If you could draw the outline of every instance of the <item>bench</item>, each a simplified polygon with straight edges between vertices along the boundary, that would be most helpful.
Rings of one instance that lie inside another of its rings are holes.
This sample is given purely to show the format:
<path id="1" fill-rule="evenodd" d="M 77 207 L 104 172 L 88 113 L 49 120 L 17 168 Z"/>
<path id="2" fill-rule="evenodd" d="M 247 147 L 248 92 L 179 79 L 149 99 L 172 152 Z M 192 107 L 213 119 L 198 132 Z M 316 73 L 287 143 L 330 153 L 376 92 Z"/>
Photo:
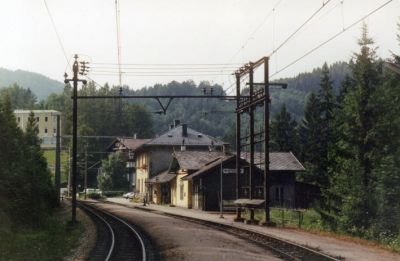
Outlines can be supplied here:
<path id="1" fill-rule="evenodd" d="M 258 220 L 257 222 L 254 218 L 254 210 L 257 209 L 262 208 L 265 202 L 265 200 L 261 199 L 238 199 L 234 201 L 235 205 L 237 206 L 239 211 L 237 219 L 237 221 L 242 221 L 241 214 L 241 210 L 242 208 L 249 209 L 250 213 L 250 219 L 245 221 L 248 224 L 258 224 Z"/>

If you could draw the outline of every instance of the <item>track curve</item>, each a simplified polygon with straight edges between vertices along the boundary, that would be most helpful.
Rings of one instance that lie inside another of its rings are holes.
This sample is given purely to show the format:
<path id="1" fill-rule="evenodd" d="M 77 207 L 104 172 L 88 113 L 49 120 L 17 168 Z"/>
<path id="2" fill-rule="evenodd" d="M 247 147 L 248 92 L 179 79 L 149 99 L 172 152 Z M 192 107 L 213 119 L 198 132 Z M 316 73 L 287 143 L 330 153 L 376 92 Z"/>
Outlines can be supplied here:
<path id="1" fill-rule="evenodd" d="M 148 243 L 143 237 L 142 233 L 138 232 L 137 229 L 127 222 L 116 216 L 89 205 L 81 202 L 78 206 L 82 209 L 90 216 L 96 225 L 97 231 L 97 241 L 89 256 L 89 261 L 110 261 L 114 260 L 119 261 L 147 261 L 152 259 L 149 259 L 146 250 Z"/>

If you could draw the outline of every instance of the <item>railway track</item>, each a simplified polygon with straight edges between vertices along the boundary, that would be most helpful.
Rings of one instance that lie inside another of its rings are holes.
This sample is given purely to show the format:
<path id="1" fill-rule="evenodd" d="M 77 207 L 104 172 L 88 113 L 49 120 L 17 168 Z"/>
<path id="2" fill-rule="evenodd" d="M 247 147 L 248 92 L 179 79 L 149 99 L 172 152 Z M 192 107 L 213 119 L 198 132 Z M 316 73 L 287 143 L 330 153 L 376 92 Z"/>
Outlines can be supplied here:
<path id="1" fill-rule="evenodd" d="M 89 261 L 145 261 L 158 260 L 152 252 L 153 250 L 149 239 L 137 228 L 116 216 L 84 203 L 79 203 L 79 207 L 89 215 L 95 224 L 97 229 L 97 241 L 88 258 Z"/>
<path id="2" fill-rule="evenodd" d="M 298 261 L 302 260 L 313 261 L 338 261 L 343 259 L 337 257 L 333 257 L 312 249 L 277 238 L 263 234 L 219 223 L 174 215 L 173 214 L 163 213 L 168 216 L 173 216 L 187 221 L 196 223 L 201 224 L 214 229 L 222 231 L 246 240 L 251 241 L 268 249 L 272 251 L 276 254 L 281 258 L 285 260 L 294 260 Z"/>
<path id="3" fill-rule="evenodd" d="M 167 213 L 154 210 L 140 208 L 134 207 L 138 209 L 176 218 L 206 226 L 238 237 L 250 241 L 274 252 L 276 255 L 285 260 L 293 260 L 300 261 L 304 260 L 309 261 L 337 261 L 344 260 L 344 258 L 330 256 L 317 250 L 313 249 L 278 238 L 248 230 L 215 222 L 209 221 Z"/>
<path id="4" fill-rule="evenodd" d="M 211 221 L 197 219 L 159 211 L 150 209 L 146 209 L 139 207 L 132 207 L 135 209 L 171 217 L 202 225 L 217 230 L 224 232 L 259 245 L 275 253 L 276 255 L 284 260 L 290 260 L 325 261 L 335 261 L 344 260 L 343 258 L 330 256 L 315 249 L 313 249 L 278 238 L 268 235 L 262 234 L 257 232 L 228 225 Z M 118 205 L 122 205 L 117 203 L 106 203 L 104 204 Z"/>

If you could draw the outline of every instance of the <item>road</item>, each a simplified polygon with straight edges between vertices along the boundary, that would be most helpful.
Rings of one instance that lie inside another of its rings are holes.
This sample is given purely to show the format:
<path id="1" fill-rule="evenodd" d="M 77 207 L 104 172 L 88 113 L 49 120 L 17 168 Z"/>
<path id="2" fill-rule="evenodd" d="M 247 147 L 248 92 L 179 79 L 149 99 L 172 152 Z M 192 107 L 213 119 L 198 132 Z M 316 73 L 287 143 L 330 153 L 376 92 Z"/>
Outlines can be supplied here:
<path id="1" fill-rule="evenodd" d="M 151 236 L 152 240 L 157 244 L 157 248 L 164 260 L 189 260 L 198 261 L 225 260 L 241 260 L 282 260 L 270 251 L 253 243 L 223 232 L 211 229 L 206 226 L 157 214 L 120 206 L 101 203 L 96 203 L 96 206 L 100 208 L 125 219 L 140 227 L 144 232 Z"/>

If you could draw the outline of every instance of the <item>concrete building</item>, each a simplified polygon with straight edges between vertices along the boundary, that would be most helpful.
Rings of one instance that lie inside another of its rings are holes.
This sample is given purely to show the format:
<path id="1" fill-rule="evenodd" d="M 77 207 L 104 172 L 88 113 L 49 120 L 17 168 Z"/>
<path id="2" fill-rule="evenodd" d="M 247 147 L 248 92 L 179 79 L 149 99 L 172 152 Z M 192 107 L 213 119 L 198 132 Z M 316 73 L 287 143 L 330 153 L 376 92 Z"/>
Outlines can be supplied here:
<path id="1" fill-rule="evenodd" d="M 57 111 L 53 110 L 14 110 L 14 112 L 18 126 L 23 130 L 25 130 L 27 125 L 29 116 L 31 112 L 33 112 L 38 126 L 39 131 L 38 135 L 41 140 L 41 147 L 44 149 L 55 149 L 56 145 L 57 123 L 57 115 L 61 115 L 61 113 Z"/>

